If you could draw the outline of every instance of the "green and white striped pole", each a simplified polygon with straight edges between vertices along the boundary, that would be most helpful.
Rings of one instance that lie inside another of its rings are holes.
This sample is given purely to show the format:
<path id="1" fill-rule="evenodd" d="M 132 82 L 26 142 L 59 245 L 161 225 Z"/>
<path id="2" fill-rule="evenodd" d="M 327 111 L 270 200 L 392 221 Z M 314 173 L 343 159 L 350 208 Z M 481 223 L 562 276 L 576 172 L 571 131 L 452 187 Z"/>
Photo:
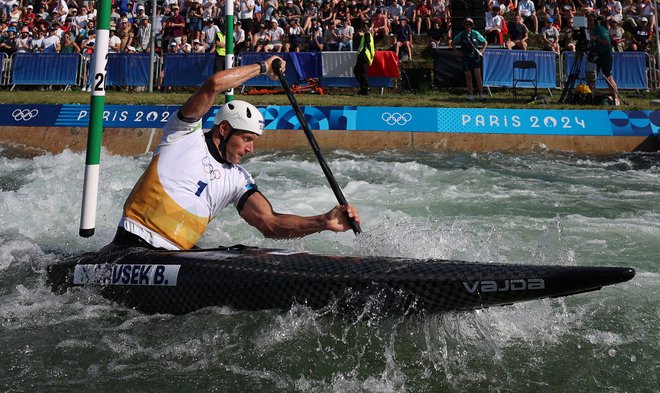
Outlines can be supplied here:
<path id="1" fill-rule="evenodd" d="M 233 34 L 234 30 L 234 1 L 226 1 L 225 6 L 225 27 L 226 35 L 225 39 L 226 45 L 225 65 L 225 69 L 229 69 L 233 67 L 234 57 L 234 38 Z M 232 101 L 234 97 L 234 88 L 225 91 L 225 101 L 228 102 Z"/>
<path id="2" fill-rule="evenodd" d="M 100 157 L 103 127 L 103 117 L 105 98 L 105 87 L 107 60 L 109 41 L 109 33 L 111 6 L 111 0 L 100 0 L 98 4 L 98 13 L 95 45 L 92 68 L 93 77 L 91 85 L 92 91 L 90 101 L 90 116 L 89 121 L 85 171 L 84 175 L 83 194 L 79 235 L 83 237 L 92 237 L 95 231 L 96 213 L 100 167 Z"/>

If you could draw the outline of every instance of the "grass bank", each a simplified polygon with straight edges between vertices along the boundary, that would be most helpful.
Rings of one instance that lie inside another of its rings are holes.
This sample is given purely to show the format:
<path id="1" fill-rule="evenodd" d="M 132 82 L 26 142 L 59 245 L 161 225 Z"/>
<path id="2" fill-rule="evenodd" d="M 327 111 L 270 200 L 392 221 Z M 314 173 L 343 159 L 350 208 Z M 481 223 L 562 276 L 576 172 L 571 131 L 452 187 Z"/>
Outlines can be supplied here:
<path id="1" fill-rule="evenodd" d="M 432 90 L 415 94 L 409 93 L 385 92 L 382 96 L 375 91 L 369 97 L 355 96 L 353 89 L 335 89 L 324 95 L 310 94 L 300 94 L 296 96 L 300 105 L 319 106 L 342 106 L 349 105 L 407 107 L 477 107 L 507 109 L 529 108 L 548 109 L 609 109 L 614 107 L 602 106 L 558 104 L 561 90 L 554 90 L 551 97 L 546 89 L 539 92 L 549 99 L 549 104 L 528 104 L 532 90 L 523 90 L 515 100 L 508 89 L 493 89 L 493 95 L 483 102 L 467 102 L 465 89 L 454 89 Z M 36 89 L 15 91 L 0 91 L 0 104 L 89 104 L 90 93 L 79 91 L 41 91 Z M 178 105 L 183 103 L 195 89 L 181 89 L 176 91 L 165 93 L 156 92 L 154 93 L 115 91 L 107 91 L 106 104 L 125 105 Z M 655 90 L 647 93 L 622 92 L 623 97 L 630 104 L 619 109 L 638 110 L 653 109 L 651 100 L 660 98 L 660 91 Z M 238 89 L 235 98 L 244 99 L 256 105 L 289 105 L 287 98 L 284 94 L 259 95 L 241 95 Z"/>

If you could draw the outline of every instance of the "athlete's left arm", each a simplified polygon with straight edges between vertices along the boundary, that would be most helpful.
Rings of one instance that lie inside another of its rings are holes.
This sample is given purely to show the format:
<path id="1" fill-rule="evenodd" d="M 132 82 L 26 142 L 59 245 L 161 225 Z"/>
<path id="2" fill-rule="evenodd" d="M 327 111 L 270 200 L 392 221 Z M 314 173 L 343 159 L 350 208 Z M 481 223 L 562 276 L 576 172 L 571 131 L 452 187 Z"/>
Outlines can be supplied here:
<path id="1" fill-rule="evenodd" d="M 361 222 L 357 208 L 348 204 L 344 206 L 338 205 L 325 214 L 305 217 L 296 215 L 278 213 L 274 211 L 270 202 L 260 192 L 256 192 L 247 199 L 239 213 L 242 218 L 251 225 L 255 227 L 266 237 L 283 239 L 301 237 L 326 230 L 341 232 L 351 229 L 350 223 L 348 222 L 347 215 L 360 224 Z"/>

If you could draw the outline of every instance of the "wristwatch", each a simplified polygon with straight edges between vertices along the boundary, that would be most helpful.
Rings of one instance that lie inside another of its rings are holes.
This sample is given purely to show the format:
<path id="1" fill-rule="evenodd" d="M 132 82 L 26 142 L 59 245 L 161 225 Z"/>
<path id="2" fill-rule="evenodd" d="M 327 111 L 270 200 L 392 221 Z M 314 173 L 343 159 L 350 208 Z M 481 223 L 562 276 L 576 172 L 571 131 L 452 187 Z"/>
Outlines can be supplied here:
<path id="1" fill-rule="evenodd" d="M 267 67 L 265 63 L 266 62 L 260 61 L 256 63 L 259 64 L 260 68 L 260 74 L 265 74 L 267 71 Z"/>

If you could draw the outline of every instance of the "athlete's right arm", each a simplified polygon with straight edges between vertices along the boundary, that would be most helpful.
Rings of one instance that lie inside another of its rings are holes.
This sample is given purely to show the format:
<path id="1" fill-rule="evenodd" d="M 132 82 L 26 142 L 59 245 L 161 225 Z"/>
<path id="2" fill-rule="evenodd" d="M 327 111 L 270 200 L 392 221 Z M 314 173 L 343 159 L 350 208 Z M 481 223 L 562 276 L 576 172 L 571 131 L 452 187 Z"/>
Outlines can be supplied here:
<path id="1" fill-rule="evenodd" d="M 184 103 L 180 110 L 180 114 L 183 118 L 192 119 L 199 119 L 204 116 L 215 102 L 217 95 L 227 90 L 237 87 L 246 81 L 260 74 L 260 64 L 254 63 L 217 72 L 205 81 L 201 87 Z M 266 74 L 273 80 L 277 79 L 277 74 L 273 71 L 272 62 L 279 57 L 274 56 L 265 61 L 267 70 Z M 282 60 L 281 70 L 284 72 L 286 63 Z"/>

